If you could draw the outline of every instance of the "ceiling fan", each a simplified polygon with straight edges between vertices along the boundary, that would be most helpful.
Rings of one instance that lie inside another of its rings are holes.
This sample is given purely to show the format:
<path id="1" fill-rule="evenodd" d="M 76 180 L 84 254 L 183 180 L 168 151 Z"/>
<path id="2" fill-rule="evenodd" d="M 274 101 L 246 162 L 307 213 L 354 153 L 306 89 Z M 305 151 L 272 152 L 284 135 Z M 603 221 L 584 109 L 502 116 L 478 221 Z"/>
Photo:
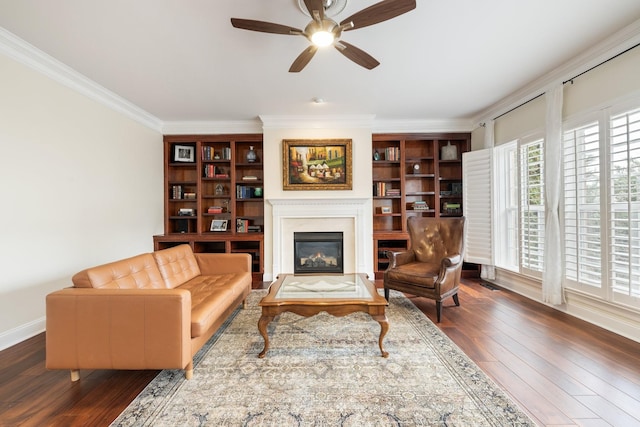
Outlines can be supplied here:
<path id="1" fill-rule="evenodd" d="M 416 5 L 416 0 L 383 0 L 352 15 L 338 23 L 326 16 L 325 9 L 334 2 L 330 0 L 304 0 L 305 6 L 313 20 L 302 30 L 284 25 L 264 21 L 235 18 L 231 18 L 232 25 L 236 28 L 261 32 L 288 35 L 300 35 L 305 37 L 312 43 L 294 60 L 288 72 L 299 72 L 309 63 L 319 48 L 332 45 L 346 57 L 364 68 L 372 69 L 379 65 L 378 61 L 366 52 L 340 39 L 342 32 L 361 28 L 379 23 L 388 20 L 415 9 Z"/>

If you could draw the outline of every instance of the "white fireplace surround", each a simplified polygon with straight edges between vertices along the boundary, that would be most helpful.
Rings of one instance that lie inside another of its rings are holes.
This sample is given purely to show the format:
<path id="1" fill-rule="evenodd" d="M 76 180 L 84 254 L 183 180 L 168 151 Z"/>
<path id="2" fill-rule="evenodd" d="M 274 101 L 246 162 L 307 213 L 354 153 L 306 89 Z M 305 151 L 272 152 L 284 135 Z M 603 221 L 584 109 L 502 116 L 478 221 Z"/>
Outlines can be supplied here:
<path id="1" fill-rule="evenodd" d="M 373 250 L 372 235 L 373 227 L 371 218 L 371 200 L 364 198 L 354 199 L 269 199 L 268 202 L 272 205 L 273 255 L 273 263 L 272 270 L 274 279 L 279 273 L 293 273 L 293 256 L 294 252 L 293 237 L 293 232 L 320 231 L 332 231 L 343 232 L 343 239 L 344 269 L 345 273 L 366 273 L 373 278 Z"/>

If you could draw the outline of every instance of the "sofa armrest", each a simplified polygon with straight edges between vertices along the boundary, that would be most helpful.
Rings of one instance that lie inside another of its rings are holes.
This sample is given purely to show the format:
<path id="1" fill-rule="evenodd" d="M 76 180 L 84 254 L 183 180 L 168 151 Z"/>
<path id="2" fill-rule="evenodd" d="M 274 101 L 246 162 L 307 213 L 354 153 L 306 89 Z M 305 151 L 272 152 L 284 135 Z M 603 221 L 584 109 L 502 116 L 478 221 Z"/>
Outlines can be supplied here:
<path id="1" fill-rule="evenodd" d="M 53 369 L 183 369 L 191 362 L 191 293 L 182 289 L 102 289 L 68 288 L 46 295 L 46 368 Z"/>
<path id="2" fill-rule="evenodd" d="M 231 273 L 241 273 L 246 272 L 251 273 L 251 255 L 247 253 L 195 253 L 194 255 L 196 259 L 202 275 L 224 274 Z"/>
<path id="3" fill-rule="evenodd" d="M 415 255 L 414 251 L 411 250 L 407 251 L 398 252 L 388 251 L 386 253 L 387 257 L 389 260 L 388 269 L 392 268 L 409 263 L 415 261 Z"/>

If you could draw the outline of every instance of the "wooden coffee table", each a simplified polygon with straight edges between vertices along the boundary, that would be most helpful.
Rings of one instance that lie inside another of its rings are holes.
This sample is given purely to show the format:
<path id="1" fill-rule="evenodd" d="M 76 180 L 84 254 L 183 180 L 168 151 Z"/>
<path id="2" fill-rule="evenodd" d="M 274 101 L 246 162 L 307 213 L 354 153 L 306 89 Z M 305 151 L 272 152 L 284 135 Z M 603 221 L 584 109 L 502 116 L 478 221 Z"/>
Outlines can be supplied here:
<path id="1" fill-rule="evenodd" d="M 388 330 L 389 325 L 385 312 L 388 302 L 383 296 L 379 295 L 373 283 L 368 280 L 366 274 L 357 273 L 340 275 L 301 275 L 285 274 L 278 276 L 278 280 L 271 285 L 267 295 L 258 303 L 262 308 L 262 314 L 258 323 L 258 329 L 264 340 L 264 348 L 258 357 L 264 358 L 269 348 L 269 339 L 267 331 L 268 324 L 278 315 L 284 312 L 291 312 L 306 317 L 310 317 L 322 312 L 341 317 L 356 312 L 363 312 L 367 313 L 380 324 L 379 347 L 383 357 L 388 357 L 388 352 L 383 349 L 383 339 Z"/>

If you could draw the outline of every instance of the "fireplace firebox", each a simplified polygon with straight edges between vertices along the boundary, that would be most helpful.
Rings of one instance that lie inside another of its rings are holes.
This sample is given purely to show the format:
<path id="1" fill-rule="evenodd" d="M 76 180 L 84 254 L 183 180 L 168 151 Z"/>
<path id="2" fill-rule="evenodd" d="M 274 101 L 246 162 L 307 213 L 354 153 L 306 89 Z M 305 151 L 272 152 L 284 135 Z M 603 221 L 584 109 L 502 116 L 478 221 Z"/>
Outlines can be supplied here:
<path id="1" fill-rule="evenodd" d="M 343 260 L 343 232 L 294 232 L 294 274 L 333 273 L 344 273 Z"/>

